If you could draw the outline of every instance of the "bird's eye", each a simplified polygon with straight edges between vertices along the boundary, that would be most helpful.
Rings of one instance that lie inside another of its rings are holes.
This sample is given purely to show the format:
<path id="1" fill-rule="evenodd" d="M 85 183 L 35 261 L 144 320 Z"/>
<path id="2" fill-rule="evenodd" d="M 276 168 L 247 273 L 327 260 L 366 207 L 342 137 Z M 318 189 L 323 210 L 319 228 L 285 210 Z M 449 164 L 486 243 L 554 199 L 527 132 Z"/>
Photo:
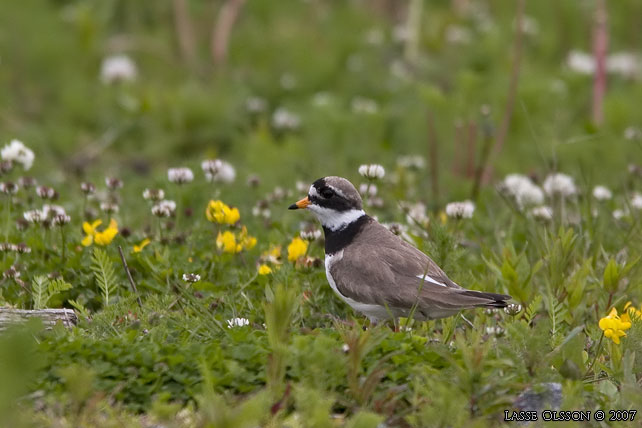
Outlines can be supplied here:
<path id="1" fill-rule="evenodd" d="M 320 193 L 323 197 L 327 199 L 332 197 L 334 196 L 334 192 L 332 189 L 328 188 L 323 188 Z"/>

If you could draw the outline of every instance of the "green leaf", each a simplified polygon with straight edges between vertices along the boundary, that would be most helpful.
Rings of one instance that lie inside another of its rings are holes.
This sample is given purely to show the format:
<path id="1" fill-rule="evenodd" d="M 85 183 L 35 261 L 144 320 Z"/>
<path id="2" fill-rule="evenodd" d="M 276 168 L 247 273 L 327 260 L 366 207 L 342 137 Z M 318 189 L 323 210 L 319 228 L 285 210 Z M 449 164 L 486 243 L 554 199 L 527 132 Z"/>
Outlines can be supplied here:
<path id="1" fill-rule="evenodd" d="M 613 293 L 617 291 L 618 286 L 620 278 L 619 269 L 615 259 L 611 258 L 608 263 L 604 271 L 603 279 L 605 288 L 609 293 Z"/>
<path id="2" fill-rule="evenodd" d="M 89 311 L 85 308 L 85 306 L 75 300 L 70 299 L 68 302 L 83 318 L 87 319 L 91 318 L 90 317 Z"/>
<path id="3" fill-rule="evenodd" d="M 45 308 L 47 303 L 49 299 L 49 290 L 48 288 L 50 280 L 44 275 L 35 276 L 32 282 L 32 289 L 33 309 L 41 309 Z"/>
<path id="4" fill-rule="evenodd" d="M 94 274 L 94 277 L 101 291 L 103 299 L 103 304 L 107 307 L 110 303 L 110 301 L 117 290 L 118 284 L 116 283 L 115 272 L 112 261 L 108 257 L 107 253 L 99 248 L 94 248 L 91 269 Z"/>

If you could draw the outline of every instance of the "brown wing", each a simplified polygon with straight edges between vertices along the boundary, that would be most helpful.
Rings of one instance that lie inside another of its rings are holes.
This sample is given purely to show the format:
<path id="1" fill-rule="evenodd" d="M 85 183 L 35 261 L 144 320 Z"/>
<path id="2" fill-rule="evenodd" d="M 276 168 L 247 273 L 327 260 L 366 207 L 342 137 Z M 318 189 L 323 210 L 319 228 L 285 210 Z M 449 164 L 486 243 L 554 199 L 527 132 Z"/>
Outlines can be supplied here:
<path id="1" fill-rule="evenodd" d="M 330 270 L 339 291 L 345 296 L 362 303 L 385 305 L 392 308 L 409 309 L 418 303 L 418 312 L 437 310 L 453 311 L 480 306 L 503 307 L 509 296 L 466 290 L 450 280 L 442 270 L 426 255 L 411 245 L 402 240 L 378 223 L 371 223 L 365 232 L 357 236 L 350 247 L 345 248 L 340 262 L 333 264 Z M 423 281 L 424 275 L 428 280 Z M 443 284 L 439 285 L 430 280 Z"/>

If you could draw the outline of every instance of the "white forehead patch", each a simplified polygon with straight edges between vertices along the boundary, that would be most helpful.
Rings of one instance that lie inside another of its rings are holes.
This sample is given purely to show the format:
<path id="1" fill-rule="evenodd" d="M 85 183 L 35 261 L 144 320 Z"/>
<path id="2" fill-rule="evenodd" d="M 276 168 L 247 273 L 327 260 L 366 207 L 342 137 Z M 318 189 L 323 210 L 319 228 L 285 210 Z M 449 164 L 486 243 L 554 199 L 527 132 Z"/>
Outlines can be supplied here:
<path id="1" fill-rule="evenodd" d="M 332 189 L 335 193 L 342 197 L 342 198 L 347 199 L 347 198 L 344 192 L 343 192 L 339 189 L 334 186 L 330 185 L 327 186 Z"/>
<path id="2" fill-rule="evenodd" d="M 331 189 L 338 195 L 345 199 L 347 199 L 345 193 L 336 187 L 328 184 L 326 184 L 327 187 Z M 320 196 L 316 188 L 312 184 L 309 191 L 309 195 L 313 197 L 318 197 Z"/>

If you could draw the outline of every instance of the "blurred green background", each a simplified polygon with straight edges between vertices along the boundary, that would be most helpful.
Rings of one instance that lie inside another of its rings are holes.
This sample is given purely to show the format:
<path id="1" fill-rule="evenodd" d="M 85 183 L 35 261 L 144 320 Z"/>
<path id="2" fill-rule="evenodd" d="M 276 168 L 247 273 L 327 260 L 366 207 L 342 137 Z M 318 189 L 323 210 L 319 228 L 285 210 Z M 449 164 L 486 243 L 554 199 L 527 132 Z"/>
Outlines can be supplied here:
<path id="1" fill-rule="evenodd" d="M 445 195 L 467 197 L 471 183 L 455 174 L 464 145 L 457 132 L 472 123 L 479 137 L 473 155 L 479 160 L 484 132 L 494 135 L 504 115 L 511 69 L 517 2 L 505 0 L 414 1 L 422 10 L 409 20 L 411 1 L 249 0 L 245 2 L 228 1 L 24 0 L 4 2 L 0 19 L 0 142 L 16 137 L 36 151 L 36 168 L 51 172 L 51 180 L 66 180 L 57 170 L 77 177 L 108 174 L 163 174 L 166 166 L 193 165 L 205 157 L 223 157 L 238 167 L 240 179 L 257 172 L 266 183 L 291 186 L 295 180 L 334 174 L 355 177 L 358 164 L 376 161 L 390 168 L 400 154 L 418 154 L 428 158 L 431 134 L 438 142 L 437 162 Z M 583 176 L 586 181 L 617 185 L 615 172 L 642 158 L 640 140 L 623 137 L 642 126 L 640 60 L 642 42 L 642 2 L 635 0 L 608 2 L 609 53 L 625 52 L 638 56 L 638 72 L 631 75 L 608 73 L 604 123 L 596 127 L 591 118 L 593 76 L 571 70 L 566 63 L 570 51 L 591 52 L 595 1 L 526 1 L 521 72 L 512 120 L 502 153 L 494 162 L 497 174 L 515 172 L 543 174 L 554 168 Z M 217 64 L 212 57 L 211 40 L 223 9 L 239 2 L 238 19 L 231 24 L 227 59 Z M 136 80 L 110 84 L 100 81 L 101 65 L 106 57 L 126 54 L 138 68 Z M 283 108 L 298 116 L 300 125 L 292 130 L 275 129 L 273 112 Z M 185 8 L 189 49 L 181 48 L 177 10 Z M 253 96 L 265 101 L 265 112 L 251 113 L 246 105 Z M 406 40 L 414 28 L 418 29 L 416 43 Z M 429 117 L 434 121 L 434 133 L 430 134 Z M 424 190 L 429 189 L 427 174 Z"/>

